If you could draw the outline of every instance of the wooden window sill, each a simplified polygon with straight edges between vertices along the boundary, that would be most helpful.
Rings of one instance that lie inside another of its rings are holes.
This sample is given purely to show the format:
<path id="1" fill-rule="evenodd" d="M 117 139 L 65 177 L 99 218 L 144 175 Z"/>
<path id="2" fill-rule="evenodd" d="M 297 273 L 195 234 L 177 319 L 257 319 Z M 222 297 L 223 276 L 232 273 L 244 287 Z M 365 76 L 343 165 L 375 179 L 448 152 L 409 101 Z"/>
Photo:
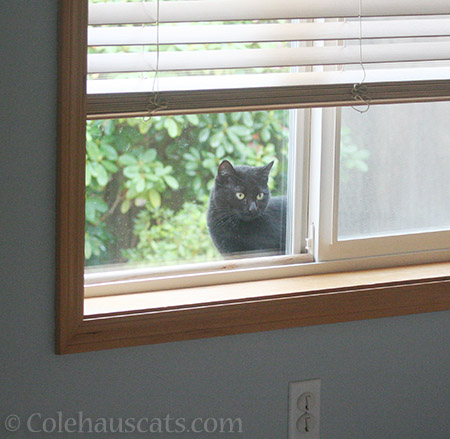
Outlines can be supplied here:
<path id="1" fill-rule="evenodd" d="M 365 287 L 372 288 L 378 285 L 406 282 L 422 281 L 428 278 L 438 277 L 446 270 L 450 276 L 450 262 L 417 266 L 398 267 L 349 272 L 333 273 L 301 276 L 279 279 L 243 282 L 225 285 L 203 286 L 144 293 L 128 294 L 91 298 L 86 298 L 84 304 L 84 317 L 95 317 L 95 315 L 118 315 L 148 309 L 165 309 L 177 307 L 205 306 L 215 303 L 225 303 L 250 300 L 295 294 L 311 294 L 345 288 Z"/>
<path id="2" fill-rule="evenodd" d="M 445 310 L 450 309 L 450 262 L 411 266 L 306 276 L 281 279 L 239 283 L 225 286 L 210 286 L 158 292 L 121 295 L 108 297 L 90 298 L 84 300 L 84 315 L 68 334 L 59 334 L 57 349 L 60 354 L 182 340 L 306 326 Z"/>

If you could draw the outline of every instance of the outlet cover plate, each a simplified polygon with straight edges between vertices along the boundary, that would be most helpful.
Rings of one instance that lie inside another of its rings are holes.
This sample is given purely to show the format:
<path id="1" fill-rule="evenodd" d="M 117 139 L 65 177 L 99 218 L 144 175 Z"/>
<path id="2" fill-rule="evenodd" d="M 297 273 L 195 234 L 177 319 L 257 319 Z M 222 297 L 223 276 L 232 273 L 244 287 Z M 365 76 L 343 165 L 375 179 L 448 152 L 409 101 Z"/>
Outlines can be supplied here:
<path id="1" fill-rule="evenodd" d="M 293 382 L 289 383 L 288 439 L 320 439 L 320 379 L 315 379 L 311 380 Z M 308 424 L 308 432 L 304 429 L 306 417 Z M 308 407 L 305 407 L 305 401 L 307 401 Z"/>

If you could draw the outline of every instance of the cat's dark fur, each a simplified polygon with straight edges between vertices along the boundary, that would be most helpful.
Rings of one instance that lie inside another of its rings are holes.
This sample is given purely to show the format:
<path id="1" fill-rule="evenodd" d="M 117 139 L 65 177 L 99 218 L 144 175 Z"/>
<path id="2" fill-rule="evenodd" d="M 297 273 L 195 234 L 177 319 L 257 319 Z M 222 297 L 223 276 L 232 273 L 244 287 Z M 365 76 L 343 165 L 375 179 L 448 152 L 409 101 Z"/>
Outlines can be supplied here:
<path id="1" fill-rule="evenodd" d="M 210 197 L 207 219 L 210 235 L 215 245 L 222 255 L 228 255 L 245 252 L 257 252 L 284 253 L 285 249 L 286 219 L 286 197 L 271 197 L 267 184 L 269 175 L 273 162 L 261 167 L 239 166 L 234 167 L 229 161 L 225 160 L 220 165 Z M 261 199 L 257 200 L 258 194 Z"/>

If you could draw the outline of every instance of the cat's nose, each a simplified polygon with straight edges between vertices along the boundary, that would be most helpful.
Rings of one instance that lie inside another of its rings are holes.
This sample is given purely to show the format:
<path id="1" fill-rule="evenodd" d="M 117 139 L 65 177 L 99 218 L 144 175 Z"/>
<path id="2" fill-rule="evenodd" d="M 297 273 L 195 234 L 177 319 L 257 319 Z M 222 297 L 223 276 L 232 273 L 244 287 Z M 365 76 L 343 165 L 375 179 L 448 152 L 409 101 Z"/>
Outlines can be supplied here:
<path id="1" fill-rule="evenodd" d="M 257 206 L 255 202 L 254 201 L 252 202 L 251 203 L 249 207 L 249 212 L 253 214 L 257 212 Z"/>

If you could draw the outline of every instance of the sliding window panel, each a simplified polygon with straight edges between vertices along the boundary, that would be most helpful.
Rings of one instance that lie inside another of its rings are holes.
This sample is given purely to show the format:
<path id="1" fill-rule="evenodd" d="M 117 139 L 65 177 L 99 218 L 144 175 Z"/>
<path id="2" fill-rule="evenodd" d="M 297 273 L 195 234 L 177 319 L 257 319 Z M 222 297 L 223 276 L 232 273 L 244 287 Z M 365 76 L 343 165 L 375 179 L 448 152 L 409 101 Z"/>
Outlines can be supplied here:
<path id="1" fill-rule="evenodd" d="M 446 139 L 450 139 L 450 133 L 446 117 L 450 104 L 446 102 L 370 106 L 362 113 L 352 108 L 325 110 L 321 127 L 324 133 L 322 172 L 320 233 L 322 238 L 318 260 L 329 260 L 380 257 L 404 254 L 417 255 L 418 261 L 425 253 L 435 260 L 445 260 L 449 257 L 450 245 L 450 212 L 449 181 L 450 154 Z"/>

